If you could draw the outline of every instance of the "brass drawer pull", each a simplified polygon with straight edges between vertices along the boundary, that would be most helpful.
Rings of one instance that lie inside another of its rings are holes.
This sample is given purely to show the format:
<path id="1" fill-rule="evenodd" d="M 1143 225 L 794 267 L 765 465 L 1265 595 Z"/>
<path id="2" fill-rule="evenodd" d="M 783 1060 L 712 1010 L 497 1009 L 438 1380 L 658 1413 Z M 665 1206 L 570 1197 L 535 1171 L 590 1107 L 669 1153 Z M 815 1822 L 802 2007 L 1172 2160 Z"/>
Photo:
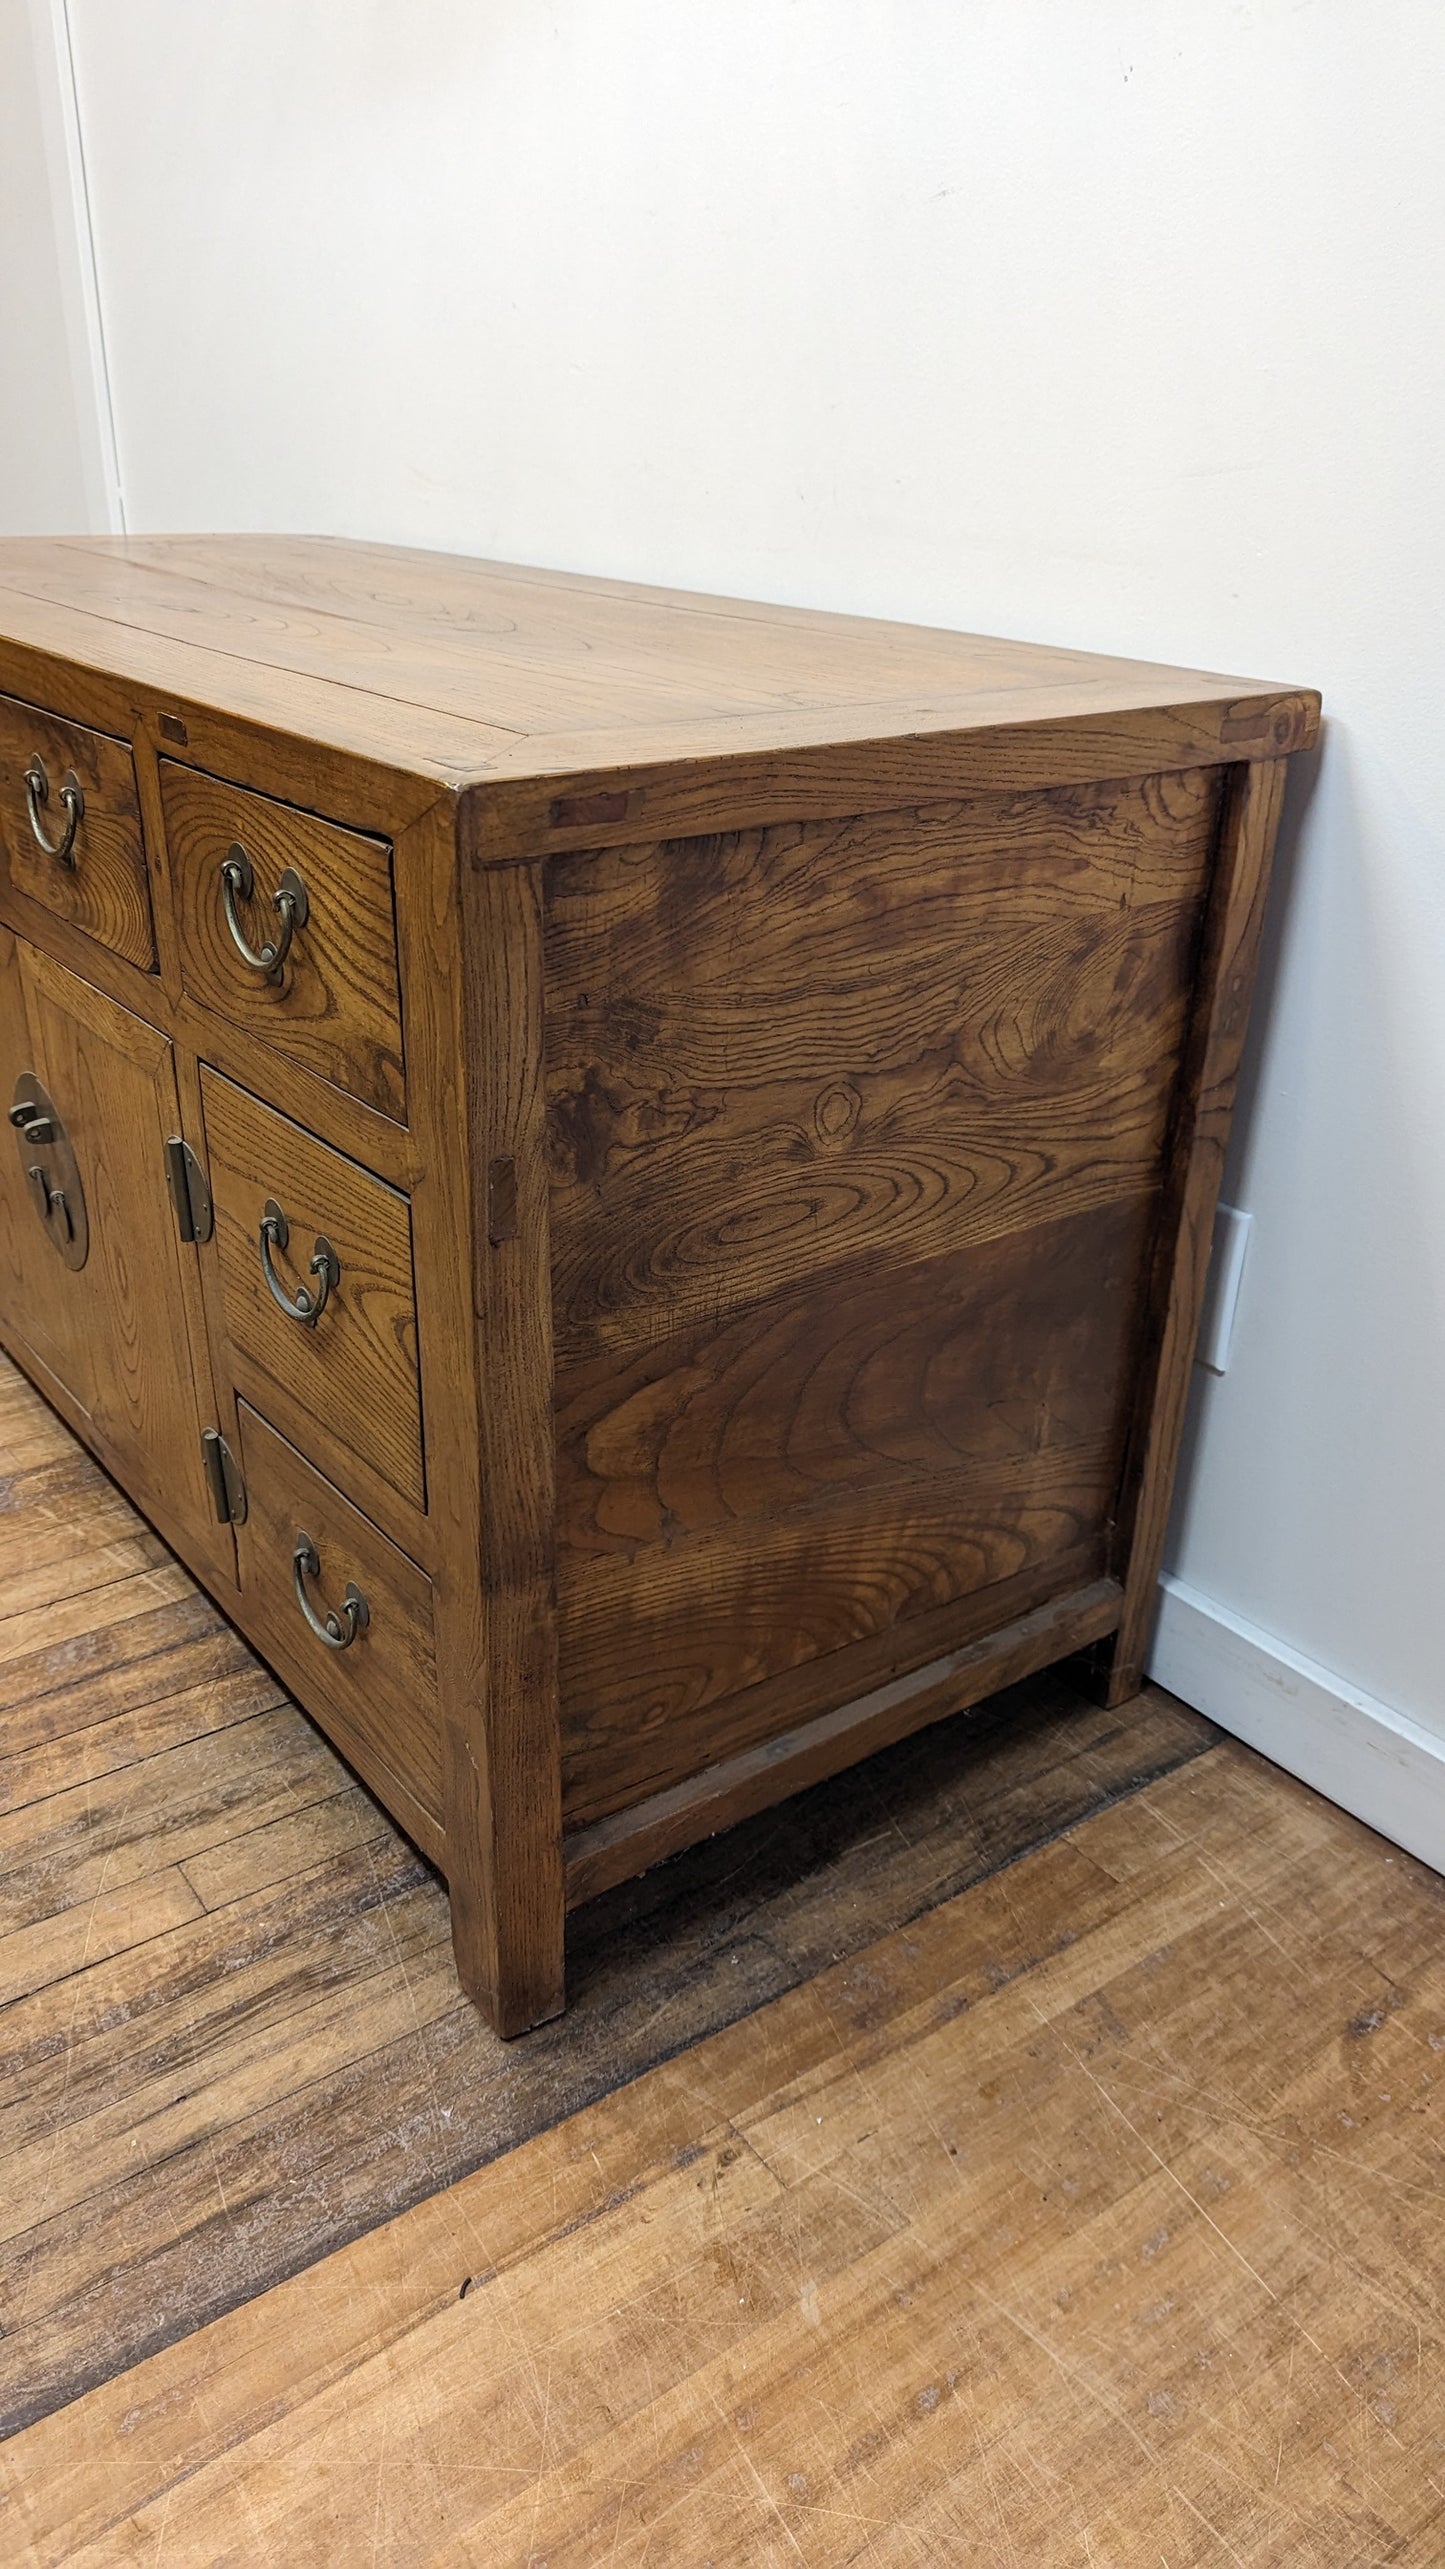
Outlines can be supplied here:
<path id="1" fill-rule="evenodd" d="M 326 1647 L 336 1650 L 348 1648 L 370 1621 L 369 1608 L 363 1592 L 352 1582 L 347 1585 L 340 1610 L 327 1610 L 323 1616 L 318 1614 L 312 1604 L 307 1590 L 307 1579 L 319 1580 L 320 1564 L 317 1549 L 309 1535 L 298 1529 L 293 1556 L 293 1577 L 297 1600 L 309 1628 Z"/>
<path id="2" fill-rule="evenodd" d="M 308 1272 L 317 1279 L 317 1291 L 301 1286 L 293 1299 L 286 1292 L 272 1264 L 271 1249 L 285 1252 L 289 1239 L 289 1223 L 280 1206 L 270 1198 L 264 1205 L 259 1234 L 259 1254 L 263 1275 L 273 1301 L 285 1315 L 307 1327 L 315 1326 L 340 1280 L 341 1266 L 335 1251 L 325 1236 L 317 1234 Z"/>
<path id="3" fill-rule="evenodd" d="M 66 772 L 59 789 L 59 799 L 67 814 L 66 825 L 59 840 L 51 840 L 41 820 L 41 809 L 49 800 L 50 789 L 47 771 L 42 758 L 37 753 L 30 758 L 24 772 L 30 828 L 42 850 L 62 864 L 73 869 L 76 834 L 84 811 L 84 794 L 74 770 Z"/>
<path id="4" fill-rule="evenodd" d="M 281 922 L 280 934 L 257 950 L 249 944 L 236 910 L 237 899 L 248 902 L 255 896 L 254 870 L 245 847 L 233 841 L 220 867 L 223 902 L 227 926 L 235 949 L 249 968 L 279 983 L 295 932 L 305 927 L 309 916 L 309 901 L 304 882 L 294 868 L 286 868 L 272 901 Z"/>

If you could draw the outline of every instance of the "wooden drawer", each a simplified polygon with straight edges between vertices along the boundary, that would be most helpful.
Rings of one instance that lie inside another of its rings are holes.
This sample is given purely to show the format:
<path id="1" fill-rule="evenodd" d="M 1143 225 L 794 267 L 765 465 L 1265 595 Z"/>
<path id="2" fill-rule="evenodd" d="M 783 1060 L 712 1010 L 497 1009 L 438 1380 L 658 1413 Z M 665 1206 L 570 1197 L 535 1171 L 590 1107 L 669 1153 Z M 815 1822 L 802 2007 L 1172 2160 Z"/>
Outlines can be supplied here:
<path id="1" fill-rule="evenodd" d="M 424 1574 L 276 1431 L 242 1401 L 239 1412 L 247 1513 L 238 1531 L 241 1589 L 248 1624 L 271 1663 L 433 1859 L 442 1854 L 440 1730 L 437 1706 L 432 1588 Z M 334 1646 L 308 1621 L 308 1608 L 324 1628 L 329 1615 L 343 1646 Z M 348 1609 L 348 1590 L 358 1591 L 365 1608 Z"/>
<path id="2" fill-rule="evenodd" d="M 390 845 L 168 761 L 160 762 L 161 796 L 176 888 L 183 985 L 194 1000 L 265 1041 L 278 1053 L 399 1122 L 405 1119 L 405 1086 Z M 258 954 L 284 934 L 285 911 L 276 907 L 285 877 L 299 880 L 305 894 L 305 922 L 296 924 L 280 967 L 270 972 L 244 960 L 237 934 Z M 224 870 L 230 861 L 252 889 L 231 890 L 236 934 L 228 919 Z"/>
<path id="3" fill-rule="evenodd" d="M 357 1462 L 418 1509 L 426 1503 L 409 1203 L 401 1194 L 204 1064 L 201 1073 L 208 1173 L 214 1203 L 215 1235 L 225 1330 L 243 1387 L 260 1378 L 269 1410 L 330 1468 L 351 1481 L 350 1465 Z M 278 1292 L 294 1303 L 304 1294 L 322 1305 L 311 1323 L 280 1308 Z M 333 1283 L 311 1269 L 321 1241 L 334 1255 Z M 288 1236 L 262 1235 L 267 1205 L 278 1207 Z"/>
<path id="4" fill-rule="evenodd" d="M 16 890 L 141 969 L 155 969 L 156 952 L 134 768 L 129 744 L 6 697 L 0 697 L 0 841 L 10 884 Z M 61 796 L 70 779 L 80 788 L 81 808 L 67 846 L 71 809 Z M 41 845 L 41 832 L 53 848 L 66 847 L 64 856 Z"/>

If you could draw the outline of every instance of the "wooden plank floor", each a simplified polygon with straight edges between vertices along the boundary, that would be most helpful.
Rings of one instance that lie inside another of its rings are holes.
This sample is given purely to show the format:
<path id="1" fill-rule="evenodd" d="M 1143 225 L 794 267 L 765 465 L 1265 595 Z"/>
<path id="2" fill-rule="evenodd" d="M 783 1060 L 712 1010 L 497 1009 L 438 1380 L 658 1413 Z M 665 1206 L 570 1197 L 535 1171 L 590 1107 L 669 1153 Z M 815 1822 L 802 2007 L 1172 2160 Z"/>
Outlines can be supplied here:
<path id="1" fill-rule="evenodd" d="M 1227 1742 L 13 2440 L 0 2460 L 4 2556 L 37 2563 L 447 2564 L 447 2569 L 733 2569 L 733 2563 L 1080 2564 L 1081 2568 L 1436 2569 L 1445 2556 L 1445 2196 L 1440 2099 L 1445 2070 L 1445 1884 L 1246 1751 Z"/>
<path id="2" fill-rule="evenodd" d="M 517 2047 L 498 2044 L 456 1983 L 443 1888 L 30 1387 L 0 1358 L 0 2431 L 25 2423 L 415 2202 L 1209 1745 L 1211 1728 L 1161 1696 L 1106 1715 L 1050 1676 L 904 1745 L 579 1911 L 569 1939 L 569 2014 Z"/>
<path id="3" fill-rule="evenodd" d="M 574 1966 L 579 2004 L 540 2044 L 498 2047 L 455 1990 L 441 1889 L 116 1492 L 12 1371 L 0 1364 L 0 2212 L 0 2373 L 13 2409 L 34 2414 L 88 2379 L 103 2385 L 11 2440 L 0 2486 L 0 2557 L 44 2561 L 968 2561 L 1418 2563 L 1445 2561 L 1440 2079 L 1445 2062 L 1445 1894 L 1438 1879 L 1161 1700 L 1107 1725 L 1059 1689 L 943 1732 L 836 1788 L 599 1906 Z"/>

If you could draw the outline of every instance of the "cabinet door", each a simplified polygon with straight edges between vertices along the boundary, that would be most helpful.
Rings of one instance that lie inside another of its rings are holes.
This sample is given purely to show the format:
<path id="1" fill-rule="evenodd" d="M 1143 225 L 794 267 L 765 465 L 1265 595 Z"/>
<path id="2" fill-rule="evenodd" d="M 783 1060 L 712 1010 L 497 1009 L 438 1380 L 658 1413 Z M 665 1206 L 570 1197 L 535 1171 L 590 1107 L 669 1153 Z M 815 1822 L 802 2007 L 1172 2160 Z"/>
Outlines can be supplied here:
<path id="1" fill-rule="evenodd" d="M 217 1523 L 203 1464 L 200 1433 L 215 1417 L 202 1324 L 195 1248 L 182 1242 L 167 1183 L 166 1141 L 181 1130 L 171 1045 L 164 1035 L 31 947 L 17 944 L 5 985 L 5 1106 L 13 1096 L 16 980 L 23 995 L 25 1068 L 40 1078 L 63 1124 L 83 1192 L 88 1248 L 83 1267 L 71 1267 L 58 1252 L 32 1199 L 17 1138 L 6 1131 L 0 1214 L 0 1282 L 11 1323 L 86 1412 L 98 1451 L 164 1534 L 181 1540 L 200 1566 L 229 1582 L 235 1578 L 232 1529 Z"/>
<path id="2" fill-rule="evenodd" d="M 27 1159 L 9 1123 L 0 1125 L 0 1319 L 7 1335 L 23 1342 L 27 1357 L 88 1416 L 91 1408 L 91 1348 L 84 1323 L 88 1300 L 81 1276 L 67 1272 L 40 1220 L 26 1171 Z M 7 1112 L 23 1079 L 40 1068 L 29 1028 L 19 940 L 0 926 L 0 1109 Z"/>

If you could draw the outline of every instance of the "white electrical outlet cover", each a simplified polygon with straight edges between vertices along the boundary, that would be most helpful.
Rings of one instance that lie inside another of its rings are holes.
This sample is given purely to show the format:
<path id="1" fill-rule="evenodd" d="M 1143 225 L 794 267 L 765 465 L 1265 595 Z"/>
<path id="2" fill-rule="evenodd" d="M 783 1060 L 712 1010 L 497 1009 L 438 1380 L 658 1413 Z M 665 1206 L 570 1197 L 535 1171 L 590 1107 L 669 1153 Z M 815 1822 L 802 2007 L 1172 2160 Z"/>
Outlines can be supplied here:
<path id="1" fill-rule="evenodd" d="M 1217 1209 L 1210 1266 L 1195 1360 L 1217 1375 L 1225 1374 L 1228 1365 L 1251 1226 L 1253 1217 L 1237 1208 L 1221 1203 Z"/>

